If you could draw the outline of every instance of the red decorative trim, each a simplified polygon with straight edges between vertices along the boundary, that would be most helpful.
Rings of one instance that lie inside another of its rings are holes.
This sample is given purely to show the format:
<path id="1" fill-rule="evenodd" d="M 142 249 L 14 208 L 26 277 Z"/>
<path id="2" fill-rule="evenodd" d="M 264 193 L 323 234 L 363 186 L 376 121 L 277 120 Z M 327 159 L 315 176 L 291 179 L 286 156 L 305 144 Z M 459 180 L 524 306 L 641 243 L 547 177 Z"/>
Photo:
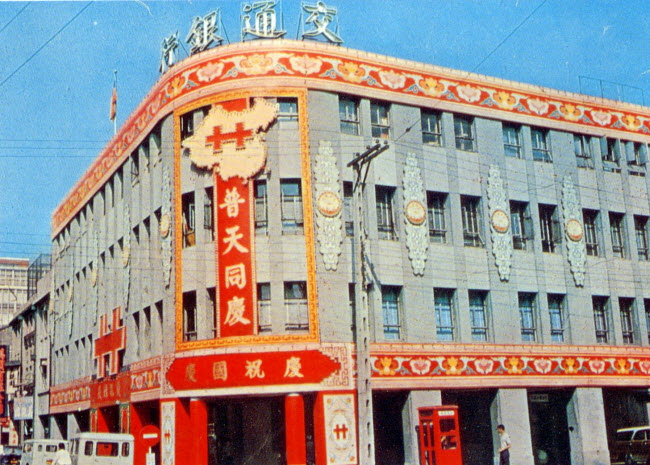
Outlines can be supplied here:
<path id="1" fill-rule="evenodd" d="M 438 345 L 409 350 L 410 346 L 394 346 L 395 350 L 387 350 L 385 345 L 372 351 L 371 361 L 373 380 L 430 380 L 434 382 L 441 380 L 453 380 L 458 383 L 470 380 L 481 382 L 491 378 L 500 386 L 508 385 L 515 378 L 514 384 L 529 383 L 540 383 L 540 377 L 552 381 L 563 379 L 572 385 L 593 384 L 597 378 L 599 385 L 616 385 L 635 382 L 650 383 L 650 350 L 645 348 L 627 349 L 614 347 L 572 346 L 552 346 Z"/>
<path id="2" fill-rule="evenodd" d="M 650 112 L 643 107 L 525 85 L 397 59 L 314 43 L 278 40 L 274 41 L 255 41 L 214 48 L 207 52 L 196 55 L 173 67 L 159 81 L 55 211 L 52 220 L 53 236 L 59 232 L 129 154 L 131 148 L 161 117 L 173 108 L 203 94 L 205 88 L 223 86 L 224 90 L 253 85 L 278 86 L 291 85 L 316 89 L 330 89 L 337 85 L 359 94 L 380 92 L 388 98 L 392 95 L 420 99 L 423 105 L 435 105 L 438 101 L 446 107 L 457 107 L 459 111 L 478 111 L 496 118 L 528 118 L 552 125 L 566 124 L 567 129 L 612 130 L 637 140 L 650 134 Z"/>

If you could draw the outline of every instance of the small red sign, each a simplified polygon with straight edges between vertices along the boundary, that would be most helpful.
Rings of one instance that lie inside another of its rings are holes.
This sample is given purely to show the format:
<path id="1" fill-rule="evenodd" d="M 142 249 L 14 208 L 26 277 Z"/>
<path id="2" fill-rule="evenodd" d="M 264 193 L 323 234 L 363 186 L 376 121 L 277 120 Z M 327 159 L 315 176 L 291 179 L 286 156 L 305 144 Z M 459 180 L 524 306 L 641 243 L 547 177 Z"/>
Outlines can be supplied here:
<path id="1" fill-rule="evenodd" d="M 196 357 L 178 358 L 172 364 L 167 374 L 167 378 L 175 390 L 186 390 L 248 386 L 299 384 L 312 384 L 320 382 L 340 369 L 340 364 L 318 350 L 306 350 L 304 351 L 225 354 Z"/>
<path id="2" fill-rule="evenodd" d="M 108 314 L 100 315 L 99 334 L 95 344 L 94 356 L 97 360 L 98 371 L 97 375 L 100 379 L 107 375 L 118 374 L 120 367 L 120 361 L 119 352 L 125 349 L 126 345 L 126 331 L 123 324 L 121 314 L 121 308 L 118 307 L 112 310 L 112 319 L 110 324 L 108 320 Z M 108 367 L 106 363 L 108 357 Z"/>
<path id="3" fill-rule="evenodd" d="M 148 448 L 157 445 L 160 441 L 160 430 L 157 426 L 153 425 L 145 425 L 140 431 L 138 436 L 143 445 Z"/>
<path id="4" fill-rule="evenodd" d="M 110 405 L 115 405 L 116 402 L 125 403 L 129 401 L 130 397 L 131 378 L 129 373 L 125 372 L 114 378 L 99 380 L 95 382 L 91 385 L 91 407 L 100 407 Z"/>

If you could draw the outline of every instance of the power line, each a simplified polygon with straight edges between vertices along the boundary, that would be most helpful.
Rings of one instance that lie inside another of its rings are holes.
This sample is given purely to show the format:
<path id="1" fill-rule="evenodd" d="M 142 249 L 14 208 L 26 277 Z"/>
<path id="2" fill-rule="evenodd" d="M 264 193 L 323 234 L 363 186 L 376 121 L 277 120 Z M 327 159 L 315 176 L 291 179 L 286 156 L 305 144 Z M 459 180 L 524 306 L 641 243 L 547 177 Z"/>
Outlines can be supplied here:
<path id="1" fill-rule="evenodd" d="M 18 16 L 29 6 L 29 2 L 25 2 L 27 3 L 0 29 L 0 33 L 2 33 Z"/>
<path id="2" fill-rule="evenodd" d="M 68 21 L 53 35 L 34 52 L 20 65 L 1 82 L 0 83 L 0 88 L 10 79 L 21 69 L 27 64 L 46 46 L 65 29 L 79 16 L 89 7 L 92 1 L 88 3 Z"/>

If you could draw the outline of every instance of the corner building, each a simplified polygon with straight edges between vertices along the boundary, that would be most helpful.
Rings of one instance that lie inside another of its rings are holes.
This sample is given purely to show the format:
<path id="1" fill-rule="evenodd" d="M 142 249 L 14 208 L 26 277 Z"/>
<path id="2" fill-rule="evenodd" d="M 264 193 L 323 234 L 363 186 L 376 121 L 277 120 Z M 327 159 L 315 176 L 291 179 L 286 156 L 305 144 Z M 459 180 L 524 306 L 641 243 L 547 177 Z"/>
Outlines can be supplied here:
<path id="1" fill-rule="evenodd" d="M 144 464 L 147 449 L 138 434 L 146 424 L 160 427 L 162 440 L 153 450 L 160 464 L 241 464 L 254 461 L 275 464 L 358 464 L 355 340 L 356 247 L 363 241 L 373 397 L 376 464 L 418 464 L 418 406 L 458 404 L 463 464 L 490 463 L 498 446 L 495 425 L 504 423 L 513 440 L 512 463 L 573 463 L 610 463 L 609 443 L 618 427 L 647 422 L 647 387 L 650 380 L 649 317 L 650 313 L 647 150 L 650 116 L 647 108 L 490 78 L 309 41 L 249 41 L 215 48 L 190 57 L 166 72 L 53 214 L 53 249 L 51 435 L 66 438 L 78 430 L 132 432 L 136 437 L 136 464 Z M 378 141 L 382 151 L 369 165 L 357 223 L 354 211 L 354 174 L 348 163 Z"/>

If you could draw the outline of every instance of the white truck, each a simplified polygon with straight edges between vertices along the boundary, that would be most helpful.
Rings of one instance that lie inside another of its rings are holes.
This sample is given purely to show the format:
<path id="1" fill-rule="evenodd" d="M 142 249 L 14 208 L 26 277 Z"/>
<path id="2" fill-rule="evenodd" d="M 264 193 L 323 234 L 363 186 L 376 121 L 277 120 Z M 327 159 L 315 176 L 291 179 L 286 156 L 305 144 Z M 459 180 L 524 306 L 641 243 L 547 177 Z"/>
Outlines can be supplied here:
<path id="1" fill-rule="evenodd" d="M 61 443 L 66 448 L 70 447 L 68 441 L 52 439 L 32 439 L 24 442 L 20 464 L 21 465 L 51 465 Z"/>
<path id="2" fill-rule="evenodd" d="M 107 433 L 79 433 L 72 438 L 70 452 L 73 465 L 133 465 L 134 459 L 134 436 L 129 434 Z"/>

